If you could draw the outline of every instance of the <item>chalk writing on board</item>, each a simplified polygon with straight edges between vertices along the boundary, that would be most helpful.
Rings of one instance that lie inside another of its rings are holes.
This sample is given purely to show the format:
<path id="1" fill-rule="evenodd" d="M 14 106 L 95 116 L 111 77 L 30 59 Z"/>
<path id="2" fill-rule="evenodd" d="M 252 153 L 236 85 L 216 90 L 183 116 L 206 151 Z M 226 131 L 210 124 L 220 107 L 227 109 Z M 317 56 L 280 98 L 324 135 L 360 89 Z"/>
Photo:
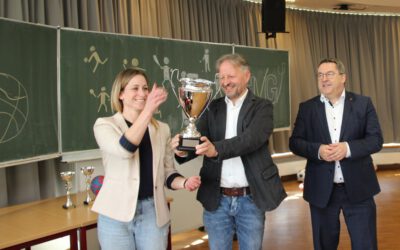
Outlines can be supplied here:
<path id="1" fill-rule="evenodd" d="M 287 64 L 283 64 L 274 68 L 266 68 L 264 74 L 261 85 L 256 78 L 257 77 L 252 76 L 249 83 L 249 88 L 253 90 L 256 95 L 265 98 L 269 100 L 274 104 L 278 103 L 281 95 L 281 92 L 284 82 L 286 70 L 285 69 Z"/>

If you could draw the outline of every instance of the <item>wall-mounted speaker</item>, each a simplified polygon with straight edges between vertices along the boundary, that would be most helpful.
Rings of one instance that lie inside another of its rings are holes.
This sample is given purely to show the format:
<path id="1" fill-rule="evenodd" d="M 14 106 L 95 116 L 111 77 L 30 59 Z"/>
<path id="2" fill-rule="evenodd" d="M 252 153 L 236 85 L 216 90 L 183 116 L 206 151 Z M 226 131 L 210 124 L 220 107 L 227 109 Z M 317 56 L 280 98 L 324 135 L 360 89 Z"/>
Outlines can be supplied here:
<path id="1" fill-rule="evenodd" d="M 274 33 L 285 32 L 285 0 L 263 0 L 262 3 L 262 31 L 265 33 Z"/>

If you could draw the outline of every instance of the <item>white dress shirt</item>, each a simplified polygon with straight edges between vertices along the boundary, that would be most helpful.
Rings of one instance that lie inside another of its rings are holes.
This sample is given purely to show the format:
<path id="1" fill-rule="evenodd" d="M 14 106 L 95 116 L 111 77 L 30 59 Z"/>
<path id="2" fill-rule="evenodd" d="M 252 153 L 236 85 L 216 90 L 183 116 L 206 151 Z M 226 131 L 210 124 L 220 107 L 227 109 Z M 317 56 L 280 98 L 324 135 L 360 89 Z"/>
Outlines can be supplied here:
<path id="1" fill-rule="evenodd" d="M 344 106 L 345 98 L 345 91 L 344 89 L 338 101 L 334 105 L 322 94 L 320 99 L 325 105 L 326 116 L 328 124 L 329 130 L 330 135 L 332 143 L 338 143 L 340 138 Z M 335 161 L 334 183 L 341 183 L 345 182 L 342 171 L 339 161 Z M 346 158 L 351 155 L 349 146 L 346 141 L 347 151 Z"/>
<path id="2" fill-rule="evenodd" d="M 228 159 L 222 161 L 222 168 L 221 181 L 220 186 L 228 188 L 237 187 L 247 187 L 248 184 L 244 169 L 244 166 L 240 156 Z M 248 91 L 247 88 L 245 94 L 238 99 L 235 104 L 227 97 L 225 97 L 225 101 L 227 105 L 227 113 L 226 124 L 225 139 L 229 139 L 233 137 L 237 136 L 237 125 L 239 113 L 242 106 L 243 102 L 247 95 Z"/>

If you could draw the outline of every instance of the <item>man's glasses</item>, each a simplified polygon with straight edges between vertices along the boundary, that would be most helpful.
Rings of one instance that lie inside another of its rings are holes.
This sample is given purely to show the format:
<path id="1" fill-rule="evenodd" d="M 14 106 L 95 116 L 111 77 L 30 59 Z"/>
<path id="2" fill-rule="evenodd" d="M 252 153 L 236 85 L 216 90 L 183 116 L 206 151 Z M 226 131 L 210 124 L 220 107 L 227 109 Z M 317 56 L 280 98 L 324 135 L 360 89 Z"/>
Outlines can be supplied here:
<path id="1" fill-rule="evenodd" d="M 330 80 L 334 78 L 335 76 L 339 74 L 340 76 L 341 74 L 342 73 L 338 73 L 331 71 L 330 71 L 326 73 L 317 73 L 317 78 L 321 80 L 322 79 L 325 77 Z"/>

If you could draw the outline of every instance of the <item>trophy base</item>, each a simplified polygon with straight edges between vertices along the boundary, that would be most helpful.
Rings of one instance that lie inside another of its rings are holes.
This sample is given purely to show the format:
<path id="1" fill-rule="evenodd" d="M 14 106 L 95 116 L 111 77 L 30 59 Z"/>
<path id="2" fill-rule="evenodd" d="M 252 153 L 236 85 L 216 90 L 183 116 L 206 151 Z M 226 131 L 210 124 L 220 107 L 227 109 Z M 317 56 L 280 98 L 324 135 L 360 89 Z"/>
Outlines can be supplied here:
<path id="1" fill-rule="evenodd" d="M 196 151 L 195 146 L 199 145 L 200 143 L 200 138 L 196 137 L 186 138 L 182 138 L 184 137 L 180 136 L 179 144 L 177 148 L 177 150 L 182 151 Z"/>
<path id="2" fill-rule="evenodd" d="M 89 201 L 83 201 L 84 206 L 85 205 L 89 205 L 91 202 L 92 201 L 87 202 Z"/>
<path id="3" fill-rule="evenodd" d="M 89 205 L 93 200 L 90 195 L 88 191 L 87 192 L 87 196 L 85 200 L 83 202 L 84 205 Z"/>
<path id="4" fill-rule="evenodd" d="M 77 207 L 73 204 L 74 205 L 68 205 L 64 204 L 63 206 L 62 204 L 62 208 L 67 209 L 74 208 Z"/>

